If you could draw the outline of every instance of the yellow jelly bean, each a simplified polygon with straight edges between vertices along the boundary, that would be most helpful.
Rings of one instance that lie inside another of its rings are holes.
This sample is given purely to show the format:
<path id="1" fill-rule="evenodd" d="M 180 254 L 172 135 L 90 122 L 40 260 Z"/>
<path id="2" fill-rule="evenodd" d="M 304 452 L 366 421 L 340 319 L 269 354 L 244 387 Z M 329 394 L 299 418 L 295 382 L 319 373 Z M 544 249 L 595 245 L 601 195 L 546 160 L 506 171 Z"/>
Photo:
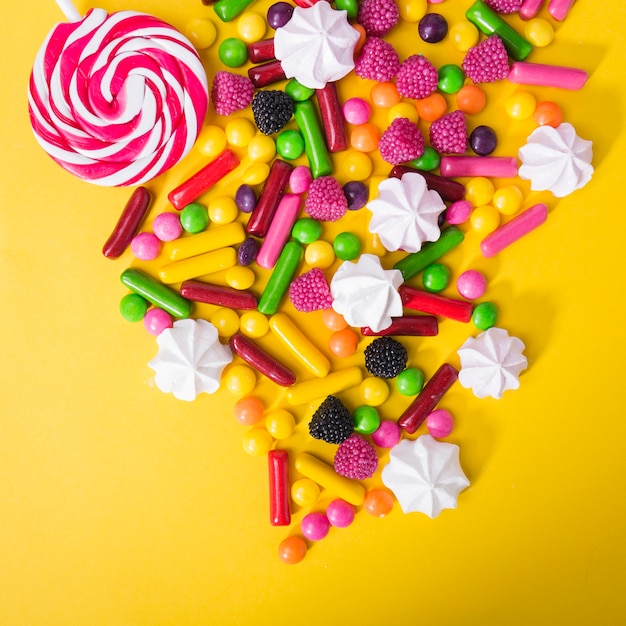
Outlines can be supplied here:
<path id="1" fill-rule="evenodd" d="M 237 265 L 225 271 L 225 279 L 227 284 L 234 289 L 241 290 L 249 289 L 254 283 L 256 278 L 254 272 L 251 268 L 244 266 Z"/>
<path id="2" fill-rule="evenodd" d="M 208 125 L 203 128 L 199 136 L 195 145 L 197 150 L 206 156 L 211 157 L 217 156 L 223 152 L 227 145 L 227 141 L 225 132 L 220 126 Z"/>
<path id="3" fill-rule="evenodd" d="M 233 198 L 226 196 L 222 196 L 211 201 L 208 206 L 209 220 L 215 224 L 228 224 L 233 222 L 238 216 L 239 210 Z"/>
<path id="4" fill-rule="evenodd" d="M 478 43 L 479 37 L 479 31 L 475 25 L 468 21 L 462 21 L 454 24 L 449 31 L 449 36 L 458 51 L 465 52 Z"/>
<path id="5" fill-rule="evenodd" d="M 335 255 L 333 247 L 330 243 L 322 240 L 318 240 L 308 245 L 305 251 L 305 259 L 308 264 L 314 267 L 325 269 L 331 266 L 335 259 Z"/>
<path id="6" fill-rule="evenodd" d="M 250 141 L 247 147 L 248 155 L 253 161 L 260 161 L 268 164 L 276 154 L 276 146 L 275 142 L 271 137 L 261 134 L 256 134 Z"/>
<path id="7" fill-rule="evenodd" d="M 256 134 L 256 128 L 252 122 L 244 118 L 235 118 L 226 124 L 225 131 L 227 142 L 231 145 L 238 147 L 246 147 Z"/>
<path id="8" fill-rule="evenodd" d="M 426 14 L 428 6 L 427 0 L 399 0 L 397 4 L 400 17 L 403 21 L 416 23 Z"/>
<path id="9" fill-rule="evenodd" d="M 510 118 L 517 120 L 523 120 L 532 116 L 536 106 L 536 100 L 534 96 L 528 92 L 519 92 L 514 94 L 505 101 L 505 109 Z"/>
<path id="10" fill-rule="evenodd" d="M 284 409 L 279 409 L 269 413 L 266 417 L 266 430 L 276 439 L 285 439 L 289 437 L 293 434 L 295 427 L 295 420 L 292 414 L 288 411 Z"/>
<path id="11" fill-rule="evenodd" d="M 302 507 L 309 507 L 316 503 L 320 494 L 320 488 L 314 481 L 308 478 L 301 478 L 292 483 L 291 490 L 291 498 L 296 504 Z"/>
<path id="12" fill-rule="evenodd" d="M 535 18 L 530 20 L 526 23 L 524 32 L 527 39 L 534 45 L 538 47 L 544 47 L 550 44 L 554 37 L 554 28 L 548 20 L 541 18 Z"/>
<path id="13" fill-rule="evenodd" d="M 365 379 L 362 382 L 359 389 L 362 400 L 367 406 L 379 406 L 389 397 L 389 388 L 385 380 L 373 376 Z"/>
<path id="14" fill-rule="evenodd" d="M 269 322 L 267 317 L 263 314 L 257 311 L 248 311 L 243 313 L 240 320 L 240 331 L 246 336 L 252 338 L 259 338 L 264 336 L 269 330 Z"/>
<path id="15" fill-rule="evenodd" d="M 479 234 L 484 236 L 494 231 L 499 226 L 500 220 L 500 215 L 494 207 L 489 205 L 484 205 L 474 209 L 470 217 L 470 224 L 473 230 Z"/>
<path id="16" fill-rule="evenodd" d="M 361 181 L 365 180 L 370 176 L 373 166 L 371 159 L 367 154 L 354 150 L 347 151 L 347 153 L 342 162 L 342 168 L 344 173 L 350 180 Z"/>
<path id="17" fill-rule="evenodd" d="M 189 21 L 186 25 L 184 31 L 185 36 L 189 39 L 196 49 L 205 49 L 209 47 L 215 42 L 217 34 L 216 28 L 212 21 L 200 18 L 196 18 Z"/>
<path id="18" fill-rule="evenodd" d="M 260 184 L 268 178 L 270 171 L 270 167 L 267 163 L 259 162 L 251 165 L 242 173 L 242 182 L 248 185 L 252 186 Z"/>
<path id="19" fill-rule="evenodd" d="M 252 12 L 244 12 L 239 18 L 237 22 L 237 32 L 240 38 L 247 43 L 254 42 L 261 40 L 265 34 L 266 30 L 266 24 L 265 20 L 260 14 Z"/>
<path id="20" fill-rule="evenodd" d="M 237 314 L 234 310 L 225 307 L 221 307 L 214 311 L 209 320 L 216 328 L 220 337 L 230 337 L 236 333 L 239 329 L 239 318 Z"/>
<path id="21" fill-rule="evenodd" d="M 254 389 L 256 385 L 256 374 L 253 369 L 245 365 L 241 365 L 237 364 L 230 367 L 224 372 L 223 380 L 224 384 L 229 391 L 235 395 L 240 396 L 244 396 L 250 394 Z"/>
<path id="22" fill-rule="evenodd" d="M 404 118 L 408 119 L 412 122 L 417 123 L 419 120 L 419 115 L 414 105 L 407 102 L 401 102 L 389 108 L 388 115 L 388 121 L 390 125 L 396 118 Z"/>
<path id="23" fill-rule="evenodd" d="M 500 188 L 493 195 L 492 203 L 499 212 L 505 215 L 513 215 L 520 209 L 523 199 L 523 194 L 519 187 L 512 185 Z"/>
<path id="24" fill-rule="evenodd" d="M 261 456 L 267 454 L 273 444 L 273 438 L 264 428 L 254 427 L 247 431 L 242 438 L 242 445 L 245 452 L 252 456 Z"/>
<path id="25" fill-rule="evenodd" d="M 483 177 L 475 177 L 466 182 L 466 188 L 465 199 L 469 201 L 474 207 L 488 204 L 491 200 L 494 194 L 494 186 L 490 179 Z"/>

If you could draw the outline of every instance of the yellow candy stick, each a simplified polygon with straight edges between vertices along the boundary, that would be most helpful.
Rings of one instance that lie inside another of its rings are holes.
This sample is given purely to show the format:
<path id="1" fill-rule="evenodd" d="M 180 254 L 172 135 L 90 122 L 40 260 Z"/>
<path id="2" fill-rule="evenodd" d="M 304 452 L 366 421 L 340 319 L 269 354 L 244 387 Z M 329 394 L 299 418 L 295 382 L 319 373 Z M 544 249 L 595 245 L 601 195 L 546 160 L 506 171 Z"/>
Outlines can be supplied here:
<path id="1" fill-rule="evenodd" d="M 287 399 L 290 405 L 300 405 L 347 389 L 359 385 L 362 381 L 363 377 L 360 368 L 356 367 L 351 367 L 331 373 L 322 380 L 311 380 L 302 382 L 295 385 L 290 388 L 287 393 Z"/>
<path id="2" fill-rule="evenodd" d="M 283 313 L 276 313 L 270 318 L 269 323 L 271 329 L 276 336 L 299 360 L 310 372 L 319 377 L 325 377 L 328 373 L 330 369 L 330 362 L 310 341 L 292 321 L 288 316 Z"/>
<path id="3" fill-rule="evenodd" d="M 302 452 L 296 457 L 295 466 L 298 471 L 305 477 L 310 479 L 322 487 L 328 490 L 338 497 L 356 506 L 360 506 L 364 502 L 365 489 L 363 485 L 349 478 L 337 474 L 333 468 L 324 462 L 306 452 Z"/>
<path id="4" fill-rule="evenodd" d="M 205 231 L 191 236 L 180 238 L 166 244 L 164 247 L 166 254 L 174 261 L 185 259 L 198 255 L 241 243 L 245 240 L 246 235 L 242 224 L 238 222 L 235 222 L 217 227 L 213 227 Z"/>
<path id="5" fill-rule="evenodd" d="M 235 249 L 230 247 L 226 247 L 222 249 L 209 252 L 186 259 L 174 262 L 161 268 L 159 272 L 159 277 L 164 284 L 169 284 L 181 282 L 230 268 L 236 265 L 237 261 L 237 254 Z"/>

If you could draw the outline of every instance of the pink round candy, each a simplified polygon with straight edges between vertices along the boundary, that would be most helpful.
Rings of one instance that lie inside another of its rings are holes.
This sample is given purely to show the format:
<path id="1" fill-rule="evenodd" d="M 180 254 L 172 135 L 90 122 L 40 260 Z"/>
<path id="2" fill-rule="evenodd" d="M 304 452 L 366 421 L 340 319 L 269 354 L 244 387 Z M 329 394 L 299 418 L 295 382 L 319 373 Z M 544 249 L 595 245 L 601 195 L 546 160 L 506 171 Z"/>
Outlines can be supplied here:
<path id="1" fill-rule="evenodd" d="M 346 100 L 343 106 L 343 113 L 346 121 L 351 124 L 358 125 L 366 123 L 369 119 L 371 114 L 371 108 L 368 102 L 361 98 L 356 97 Z"/>
<path id="2" fill-rule="evenodd" d="M 172 241 L 180 237 L 182 233 L 182 224 L 181 226 L 179 215 L 171 212 L 165 212 L 158 215 L 153 221 L 152 227 L 154 233 L 159 240 L 164 241 Z"/>
<path id="3" fill-rule="evenodd" d="M 453 429 L 454 423 L 452 415 L 446 409 L 437 409 L 429 414 L 426 421 L 428 431 L 430 435 L 436 438 L 443 438 L 449 436 Z"/>
<path id="4" fill-rule="evenodd" d="M 131 241 L 130 245 L 132 252 L 137 259 L 149 261 L 154 259 L 158 256 L 161 246 L 161 242 L 153 233 L 143 232 L 135 236 Z"/>
<path id="5" fill-rule="evenodd" d="M 460 295 L 470 300 L 482 297 L 486 289 L 486 278 L 482 273 L 476 270 L 467 270 L 460 275 L 457 280 L 457 289 Z"/>
<path id="6" fill-rule="evenodd" d="M 289 180 L 289 186 L 293 194 L 299 194 L 307 192 L 312 181 L 312 175 L 310 169 L 306 166 L 297 166 L 291 172 Z"/>
<path id="7" fill-rule="evenodd" d="M 461 200 L 451 204 L 446 211 L 446 221 L 450 224 L 461 224 L 465 222 L 469 219 L 472 210 L 472 206 L 470 202 L 466 200 Z"/>
<path id="8" fill-rule="evenodd" d="M 316 512 L 307 514 L 302 520 L 301 527 L 303 535 L 308 539 L 314 541 L 320 540 L 326 537 L 330 529 L 330 523 L 327 517 L 323 513 Z"/>
<path id="9" fill-rule="evenodd" d="M 372 435 L 372 439 L 375 445 L 381 448 L 391 448 L 399 442 L 401 437 L 401 428 L 396 422 L 389 420 L 382 420 L 377 430 Z"/>
<path id="10" fill-rule="evenodd" d="M 353 506 L 347 502 L 341 499 L 335 499 L 327 506 L 326 517 L 332 526 L 340 528 L 344 528 L 348 526 L 353 522 L 355 515 L 355 511 Z"/>
<path id="11" fill-rule="evenodd" d="M 147 311 L 144 317 L 143 322 L 146 329 L 152 335 L 157 336 L 164 330 L 173 326 L 173 319 L 167 312 L 159 308 L 152 308 Z"/>

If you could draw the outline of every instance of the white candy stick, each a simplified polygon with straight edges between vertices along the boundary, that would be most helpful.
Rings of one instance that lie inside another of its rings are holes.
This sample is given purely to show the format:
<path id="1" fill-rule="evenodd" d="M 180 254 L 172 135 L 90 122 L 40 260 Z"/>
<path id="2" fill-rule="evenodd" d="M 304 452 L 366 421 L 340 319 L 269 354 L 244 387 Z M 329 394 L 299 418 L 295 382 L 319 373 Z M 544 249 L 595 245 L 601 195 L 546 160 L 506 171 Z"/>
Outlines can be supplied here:
<path id="1" fill-rule="evenodd" d="M 59 7 L 69 21 L 72 22 L 81 21 L 82 17 L 73 4 L 71 0 L 56 0 L 56 2 Z"/>

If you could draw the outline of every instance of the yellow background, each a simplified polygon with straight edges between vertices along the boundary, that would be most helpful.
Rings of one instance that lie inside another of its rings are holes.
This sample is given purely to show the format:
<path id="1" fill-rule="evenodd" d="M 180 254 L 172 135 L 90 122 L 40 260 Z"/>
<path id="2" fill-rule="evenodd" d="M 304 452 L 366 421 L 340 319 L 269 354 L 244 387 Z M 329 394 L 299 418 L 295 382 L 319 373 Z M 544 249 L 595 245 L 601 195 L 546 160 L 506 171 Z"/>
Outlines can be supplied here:
<path id="1" fill-rule="evenodd" d="M 231 417 L 234 396 L 226 392 L 185 403 L 155 389 L 147 363 L 157 351 L 153 337 L 120 317 L 117 304 L 125 292 L 117 277 L 132 260 L 129 254 L 112 263 L 99 252 L 130 192 L 126 189 L 102 189 L 72 178 L 44 154 L 34 141 L 28 123 L 26 89 L 33 58 L 49 29 L 63 18 L 52 0 L 3 3 L 1 29 L 0 281 L 2 368 L 0 374 L 0 623 L 4 626 L 131 626 L 229 624 L 626 624 L 626 503 L 626 421 L 624 417 L 624 231 L 624 76 L 626 7 L 623 2 L 578 0 L 550 48 L 536 51 L 530 60 L 578 65 L 592 74 L 582 93 L 528 90 L 557 100 L 581 136 L 594 141 L 595 176 L 587 187 L 558 202 L 551 200 L 549 221 L 537 232 L 488 263 L 480 259 L 476 237 L 451 261 L 484 269 L 490 280 L 487 297 L 500 305 L 500 324 L 525 341 L 530 364 L 519 391 L 506 393 L 502 400 L 478 400 L 457 384 L 444 403 L 456 416 L 456 428 L 449 440 L 461 446 L 461 462 L 473 485 L 460 496 L 458 509 L 431 520 L 420 514 L 403 515 L 398 506 L 382 520 L 360 511 L 350 529 L 335 529 L 296 566 L 285 566 L 276 557 L 277 544 L 290 532 L 267 523 L 267 461 L 246 455 L 241 448 L 242 427 Z M 153 13 L 182 29 L 190 17 L 213 17 L 212 9 L 196 1 L 105 0 L 100 5 L 108 10 L 131 9 Z M 429 341 L 413 357 L 429 376 L 443 359 L 456 360 L 455 350 L 473 329 L 445 321 L 439 342 Z M 511 150 L 520 145 L 534 124 L 509 121 L 501 111 L 513 85 L 489 89 L 490 115 L 482 118 L 508 134 Z M 157 193 L 170 189 L 203 161 L 196 152 L 176 169 L 148 186 Z M 447 0 L 439 10 L 457 19 L 470 2 Z M 292 449 L 305 447 L 306 424 L 301 419 Z M 413 35 L 398 43 L 406 57 L 417 39 Z M 215 47 L 202 56 L 214 63 Z M 295 512 L 293 533 L 302 514 Z M 267 1 L 253 7 L 263 13 Z M 435 65 L 444 61 L 433 51 Z M 82 13 L 89 3 L 76 3 Z"/>

